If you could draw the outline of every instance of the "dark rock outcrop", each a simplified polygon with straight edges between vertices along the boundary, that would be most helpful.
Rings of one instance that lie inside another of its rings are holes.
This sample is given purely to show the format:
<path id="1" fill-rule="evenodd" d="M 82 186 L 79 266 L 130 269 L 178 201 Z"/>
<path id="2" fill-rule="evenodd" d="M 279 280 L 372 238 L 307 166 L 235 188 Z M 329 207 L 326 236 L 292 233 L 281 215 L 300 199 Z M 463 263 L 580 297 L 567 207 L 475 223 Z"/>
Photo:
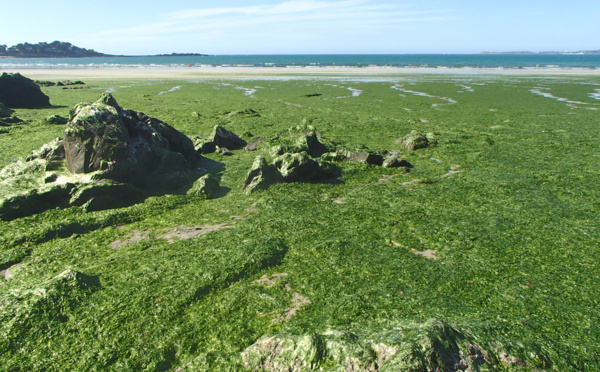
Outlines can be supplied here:
<path id="1" fill-rule="evenodd" d="M 90 104 L 80 104 L 71 111 L 70 120 L 63 134 L 63 142 L 67 168 L 73 173 L 85 173 L 102 171 L 94 177 L 98 179 L 109 179 L 133 184 L 137 186 L 161 186 L 170 187 L 179 182 L 183 181 L 195 163 L 197 155 L 191 140 L 164 122 L 136 111 L 122 109 L 110 94 L 105 94 L 97 101 Z"/>
<path id="2" fill-rule="evenodd" d="M 228 149 L 233 150 L 240 149 L 245 147 L 247 143 L 243 139 L 239 138 L 236 134 L 226 129 L 221 126 L 217 125 L 209 137 L 209 140 L 219 147 L 224 147 Z"/>
<path id="3" fill-rule="evenodd" d="M 45 95 L 34 81 L 23 76 L 18 73 L 3 73 L 0 77 L 0 102 L 3 102 L 7 107 L 14 108 L 34 108 L 50 106 L 49 97 Z"/>

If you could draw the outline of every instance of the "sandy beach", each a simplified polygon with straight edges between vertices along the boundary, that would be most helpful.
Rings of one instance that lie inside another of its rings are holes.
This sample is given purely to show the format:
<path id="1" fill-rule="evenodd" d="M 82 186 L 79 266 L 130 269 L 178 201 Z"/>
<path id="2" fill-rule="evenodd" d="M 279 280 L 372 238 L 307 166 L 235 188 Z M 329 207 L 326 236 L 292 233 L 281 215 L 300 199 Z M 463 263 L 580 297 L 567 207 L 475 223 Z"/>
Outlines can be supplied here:
<path id="1" fill-rule="evenodd" d="M 600 69 L 525 68 L 521 69 L 491 68 L 452 68 L 440 67 L 436 68 L 418 67 L 397 68 L 371 67 L 360 68 L 354 67 L 194 67 L 190 68 L 167 68 L 145 69 L 141 68 L 105 69 L 5 69 L 0 72 L 19 73 L 30 78 L 40 80 L 81 79 L 93 80 L 136 79 L 176 79 L 223 78 L 281 77 L 357 77 L 380 76 L 393 77 L 414 74 L 474 75 L 491 75 L 542 76 L 546 75 L 569 76 L 600 76 Z"/>

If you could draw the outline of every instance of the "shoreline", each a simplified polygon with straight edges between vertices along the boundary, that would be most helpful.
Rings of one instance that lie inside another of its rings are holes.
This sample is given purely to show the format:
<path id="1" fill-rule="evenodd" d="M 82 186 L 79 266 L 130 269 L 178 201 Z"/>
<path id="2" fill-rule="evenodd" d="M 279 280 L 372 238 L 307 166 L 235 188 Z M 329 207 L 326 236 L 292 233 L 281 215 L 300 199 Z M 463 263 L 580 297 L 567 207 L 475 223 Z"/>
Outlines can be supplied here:
<path id="1" fill-rule="evenodd" d="M 490 75 L 513 76 L 600 76 L 600 69 L 579 68 L 504 68 L 446 67 L 321 67 L 307 66 L 305 67 L 202 67 L 180 68 L 126 68 L 62 69 L 1 69 L 0 73 L 17 73 L 37 80 L 46 79 L 90 79 L 94 80 L 149 79 L 171 79 L 228 78 L 274 77 L 364 77 L 374 76 L 385 77 L 399 77 L 407 75 Z"/>

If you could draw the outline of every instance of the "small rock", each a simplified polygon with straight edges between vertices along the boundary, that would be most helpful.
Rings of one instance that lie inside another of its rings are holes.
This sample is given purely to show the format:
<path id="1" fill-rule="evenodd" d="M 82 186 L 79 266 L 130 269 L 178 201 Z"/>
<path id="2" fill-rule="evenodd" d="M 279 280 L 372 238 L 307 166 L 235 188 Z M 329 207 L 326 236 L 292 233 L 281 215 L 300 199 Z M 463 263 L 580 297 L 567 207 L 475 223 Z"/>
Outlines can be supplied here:
<path id="1" fill-rule="evenodd" d="M 273 184 L 281 182 L 282 178 L 281 174 L 274 165 L 269 165 L 263 156 L 257 156 L 248 174 L 245 182 L 243 188 L 246 193 L 250 193 L 261 190 L 266 190 Z"/>
<path id="2" fill-rule="evenodd" d="M 53 116 L 49 116 L 46 120 L 47 123 L 51 124 L 62 125 L 67 124 L 68 121 L 69 120 L 59 115 L 51 115 Z"/>
<path id="3" fill-rule="evenodd" d="M 216 146 L 216 152 L 220 154 L 226 156 L 230 156 L 234 154 L 228 149 L 229 148 L 224 147 Z"/>
<path id="4" fill-rule="evenodd" d="M 217 197 L 220 187 L 219 180 L 210 174 L 206 174 L 193 183 L 192 189 L 188 190 L 187 195 L 196 196 L 206 199 L 212 199 Z"/>
<path id="5" fill-rule="evenodd" d="M 239 149 L 243 148 L 247 143 L 232 132 L 226 129 L 221 126 L 217 125 L 209 137 L 209 139 L 213 142 L 218 146 L 225 147 L 232 150 Z"/>
<path id="6" fill-rule="evenodd" d="M 429 145 L 429 140 L 424 136 L 417 131 L 413 130 L 406 136 L 398 140 L 397 143 L 401 145 L 405 148 L 412 151 L 415 150 L 428 147 Z"/>
<path id="7" fill-rule="evenodd" d="M 350 161 L 359 162 L 367 164 L 376 165 L 381 166 L 383 163 L 383 156 L 378 154 L 370 153 L 363 152 L 363 153 L 356 154 L 352 154 L 349 158 Z"/>
<path id="8" fill-rule="evenodd" d="M 382 165 L 385 168 L 397 168 L 401 167 L 408 168 L 412 168 L 412 165 L 407 161 L 403 159 L 399 159 L 396 157 L 392 157 L 394 158 L 389 158 L 384 161 Z"/>

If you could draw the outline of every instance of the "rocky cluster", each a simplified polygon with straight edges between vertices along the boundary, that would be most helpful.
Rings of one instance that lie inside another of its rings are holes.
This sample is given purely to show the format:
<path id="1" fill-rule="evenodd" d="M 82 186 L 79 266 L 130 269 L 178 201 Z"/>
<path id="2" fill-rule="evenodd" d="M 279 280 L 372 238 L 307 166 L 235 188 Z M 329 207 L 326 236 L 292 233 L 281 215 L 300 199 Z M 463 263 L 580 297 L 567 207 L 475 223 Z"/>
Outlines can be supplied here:
<path id="1" fill-rule="evenodd" d="M 126 205 L 155 190 L 174 189 L 192 183 L 197 176 L 196 163 L 198 155 L 191 140 L 168 124 L 139 112 L 121 108 L 111 94 L 104 94 L 97 102 L 76 105 L 71 111 L 63 136 L 35 151 L 23 162 L 18 162 L 5 167 L 0 173 L 0 182 L 9 196 L 0 201 L 0 218 L 7 220 L 40 212 L 49 208 L 72 206 L 83 206 L 88 210 L 106 209 Z M 35 186 L 23 193 L 19 186 L 28 184 Z"/>
<path id="2" fill-rule="evenodd" d="M 291 182 L 304 181 L 315 182 L 339 176 L 339 169 L 335 163 L 348 161 L 392 168 L 403 167 L 407 169 L 413 166 L 398 155 L 387 151 L 378 153 L 365 151 L 355 152 L 342 149 L 324 138 L 310 125 L 291 127 L 287 134 L 271 140 L 258 137 L 252 139 L 246 146 L 246 151 L 255 151 L 262 148 L 267 150 L 272 159 L 270 164 L 263 155 L 257 156 L 243 186 L 246 193 L 250 193 L 266 189 L 273 184 L 281 182 Z"/>
<path id="3" fill-rule="evenodd" d="M 262 337 L 242 353 L 244 367 L 249 370 L 278 371 L 318 370 L 323 366 L 328 366 L 328 370 L 361 371 L 473 371 L 486 370 L 500 367 L 507 368 L 526 365 L 525 363 L 505 353 L 477 344 L 476 338 L 441 321 L 433 319 L 423 324 L 407 324 L 372 334 L 355 334 L 340 330 L 329 330 L 325 333 L 301 334 L 279 334 Z"/>

